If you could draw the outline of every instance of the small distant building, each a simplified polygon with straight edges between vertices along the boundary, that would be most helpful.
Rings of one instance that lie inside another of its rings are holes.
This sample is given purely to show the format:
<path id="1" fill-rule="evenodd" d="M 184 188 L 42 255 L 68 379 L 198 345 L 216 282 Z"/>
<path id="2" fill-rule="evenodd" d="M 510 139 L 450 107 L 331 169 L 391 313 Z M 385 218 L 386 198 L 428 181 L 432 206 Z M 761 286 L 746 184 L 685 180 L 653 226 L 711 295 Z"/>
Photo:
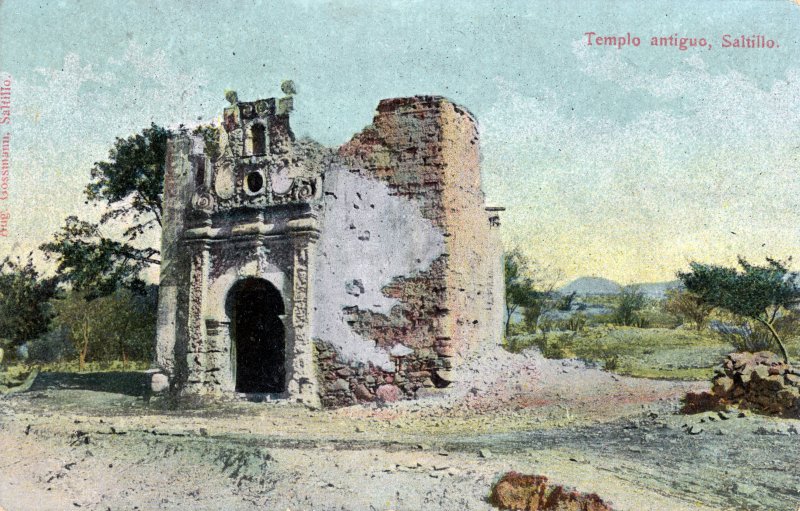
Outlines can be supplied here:
<path id="1" fill-rule="evenodd" d="M 338 406 L 367 401 L 414 398 L 421 389 L 445 388 L 457 377 L 459 360 L 482 343 L 498 343 L 502 333 L 504 294 L 498 208 L 486 209 L 481 187 L 479 141 L 475 118 L 465 109 L 438 95 L 381 100 L 373 123 L 340 148 L 329 149 L 311 140 L 296 140 L 289 124 L 294 88 L 285 83 L 286 98 L 241 102 L 232 92 L 221 124 L 178 133 L 169 141 L 165 182 L 157 361 L 177 390 L 193 394 L 254 394 L 324 406 Z"/>

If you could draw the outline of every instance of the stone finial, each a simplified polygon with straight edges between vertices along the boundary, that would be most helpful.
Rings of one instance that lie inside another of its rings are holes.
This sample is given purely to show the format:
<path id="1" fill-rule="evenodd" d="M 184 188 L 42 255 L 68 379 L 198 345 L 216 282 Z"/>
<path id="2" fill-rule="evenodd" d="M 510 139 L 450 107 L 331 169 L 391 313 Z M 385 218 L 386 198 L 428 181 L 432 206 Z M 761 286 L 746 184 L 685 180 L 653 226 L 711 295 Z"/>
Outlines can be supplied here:
<path id="1" fill-rule="evenodd" d="M 278 100 L 278 115 L 287 115 L 293 111 L 293 95 L 296 94 L 296 88 L 294 82 L 291 80 L 286 80 L 281 83 L 281 90 L 286 96 Z"/>
<path id="2" fill-rule="evenodd" d="M 286 80 L 281 83 L 281 91 L 285 94 L 289 96 L 296 94 L 296 88 L 294 82 L 291 80 Z"/>
<path id="3" fill-rule="evenodd" d="M 231 103 L 231 105 L 236 105 L 238 101 L 238 96 L 236 91 L 234 90 L 227 89 L 226 91 L 225 89 L 225 99 Z"/>

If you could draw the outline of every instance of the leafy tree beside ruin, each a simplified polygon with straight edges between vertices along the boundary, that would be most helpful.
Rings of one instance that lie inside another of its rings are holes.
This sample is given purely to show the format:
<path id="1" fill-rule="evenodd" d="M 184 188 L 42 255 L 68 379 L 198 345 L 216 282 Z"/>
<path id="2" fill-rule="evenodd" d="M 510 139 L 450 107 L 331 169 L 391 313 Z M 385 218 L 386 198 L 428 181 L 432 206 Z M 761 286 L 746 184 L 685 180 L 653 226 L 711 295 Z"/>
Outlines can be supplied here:
<path id="1" fill-rule="evenodd" d="M 88 222 L 73 216 L 67 218 L 64 226 L 51 241 L 40 246 L 47 256 L 57 261 L 57 272 L 60 279 L 70 284 L 77 290 L 87 293 L 87 298 L 106 295 L 121 287 L 142 290 L 144 285 L 140 277 L 141 271 L 160 262 L 158 249 L 136 242 L 142 235 L 151 230 L 160 230 L 162 218 L 162 196 L 167 144 L 172 132 L 153 124 L 137 134 L 126 138 L 117 138 L 107 160 L 95 163 L 91 172 L 91 179 L 85 191 L 87 201 L 103 207 L 105 211 L 98 223 Z M 117 236 L 106 233 L 121 231 Z"/>
<path id="2" fill-rule="evenodd" d="M 65 328 L 79 358 L 80 368 L 84 369 L 87 358 L 147 359 L 152 353 L 155 323 L 153 293 L 142 278 L 142 272 L 152 266 L 160 264 L 160 251 L 140 239 L 147 233 L 160 234 L 163 213 L 162 201 L 167 145 L 172 133 L 165 128 L 153 125 L 130 137 L 116 139 L 106 161 L 96 162 L 92 168 L 90 181 L 85 190 L 86 201 L 104 209 L 99 222 L 90 222 L 71 215 L 51 240 L 40 247 L 47 257 L 57 262 L 57 282 L 64 283 L 69 291 L 64 299 L 54 301 L 59 328 Z"/>
<path id="3" fill-rule="evenodd" d="M 155 286 L 150 286 L 143 295 L 123 288 L 104 296 L 87 300 L 86 293 L 77 291 L 68 292 L 65 297 L 54 302 L 57 313 L 56 323 L 58 327 L 65 329 L 79 359 L 79 370 L 84 370 L 88 360 L 123 360 L 123 366 L 130 360 L 150 360 L 153 354 L 153 340 L 155 336 L 156 297 Z"/>
<path id="4" fill-rule="evenodd" d="M 158 257 L 159 251 L 153 247 L 138 248 L 124 241 L 120 241 L 104 236 L 99 225 L 80 220 L 74 216 L 69 216 L 62 230 L 55 234 L 53 240 L 39 247 L 47 254 L 57 259 L 57 273 L 61 281 L 70 284 L 74 290 L 84 292 L 87 299 L 108 295 L 121 287 L 139 291 L 144 290 L 145 284 L 140 277 L 141 272 L 150 265 L 159 263 Z"/>
<path id="5" fill-rule="evenodd" d="M 800 301 L 800 285 L 798 285 L 798 274 L 789 270 L 786 263 L 768 258 L 765 265 L 754 265 L 740 257 L 738 261 L 740 268 L 735 268 L 703 264 L 695 262 L 690 263 L 691 271 L 677 274 L 687 289 L 709 306 L 722 309 L 757 322 L 767 329 L 778 347 L 785 362 L 789 363 L 789 356 L 783 341 L 776 327 L 782 316 Z"/>
<path id="6" fill-rule="evenodd" d="M 553 293 L 556 283 L 560 277 L 560 273 L 539 265 L 525 256 L 520 250 L 516 249 L 504 255 L 504 268 L 506 295 L 506 311 L 505 334 L 509 336 L 512 317 L 521 307 L 524 311 L 526 324 L 535 325 L 541 315 L 553 306 Z"/>

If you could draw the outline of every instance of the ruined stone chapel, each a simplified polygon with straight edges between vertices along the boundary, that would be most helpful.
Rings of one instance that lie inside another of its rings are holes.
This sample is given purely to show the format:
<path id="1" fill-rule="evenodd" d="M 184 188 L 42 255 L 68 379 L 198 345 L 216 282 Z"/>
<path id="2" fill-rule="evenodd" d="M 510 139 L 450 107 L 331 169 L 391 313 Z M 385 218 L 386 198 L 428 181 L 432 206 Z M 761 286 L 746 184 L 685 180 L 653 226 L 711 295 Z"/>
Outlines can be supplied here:
<path id="1" fill-rule="evenodd" d="M 296 139 L 289 124 L 295 93 L 291 82 L 283 84 L 284 98 L 242 102 L 231 92 L 220 124 L 180 131 L 169 141 L 165 177 L 157 361 L 174 389 L 187 394 L 247 396 L 296 401 L 315 406 L 337 406 L 376 400 L 391 401 L 446 387 L 458 377 L 459 361 L 483 343 L 500 342 L 504 301 L 502 252 L 497 230 L 499 208 L 487 208 L 481 186 L 479 141 L 476 121 L 470 112 L 440 96 L 419 96 L 381 100 L 372 123 L 339 148 L 327 148 L 309 139 Z"/>

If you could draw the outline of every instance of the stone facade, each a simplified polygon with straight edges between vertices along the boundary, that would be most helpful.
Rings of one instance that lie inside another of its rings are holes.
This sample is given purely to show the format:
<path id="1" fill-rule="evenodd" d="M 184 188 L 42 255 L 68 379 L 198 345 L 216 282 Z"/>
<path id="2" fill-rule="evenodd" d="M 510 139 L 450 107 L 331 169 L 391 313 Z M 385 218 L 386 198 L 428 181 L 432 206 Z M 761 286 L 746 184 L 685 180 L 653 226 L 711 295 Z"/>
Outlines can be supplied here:
<path id="1" fill-rule="evenodd" d="M 296 140 L 288 123 L 293 97 L 240 103 L 233 93 L 220 125 L 180 132 L 169 143 L 165 184 L 157 361 L 175 388 L 190 394 L 266 394 L 314 405 L 336 406 L 375 400 L 389 401 L 415 397 L 421 389 L 446 388 L 458 375 L 458 362 L 482 342 L 498 343 L 501 335 L 504 288 L 496 208 L 486 208 L 480 184 L 480 155 L 476 123 L 471 113 L 439 96 L 422 96 L 381 101 L 372 124 L 339 149 L 328 149 L 310 140 Z"/>

